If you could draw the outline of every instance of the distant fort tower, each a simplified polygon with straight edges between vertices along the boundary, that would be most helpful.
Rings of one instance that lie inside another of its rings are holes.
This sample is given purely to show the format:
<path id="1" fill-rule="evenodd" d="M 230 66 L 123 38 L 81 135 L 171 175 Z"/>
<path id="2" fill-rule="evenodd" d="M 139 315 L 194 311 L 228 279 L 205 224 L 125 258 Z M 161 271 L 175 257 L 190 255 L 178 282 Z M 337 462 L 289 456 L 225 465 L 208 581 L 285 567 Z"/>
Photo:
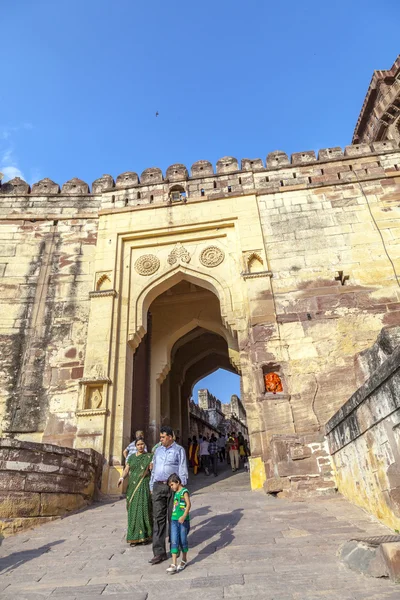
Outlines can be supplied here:
<path id="1" fill-rule="evenodd" d="M 48 178 L 30 185 L 17 177 L 0 185 L 0 418 L 1 436 L 80 449 L 92 448 L 104 456 L 102 491 L 115 494 L 122 463 L 122 453 L 136 429 L 144 429 L 150 446 L 157 438 L 160 425 L 170 423 L 186 443 L 190 429 L 190 400 L 194 384 L 219 367 L 240 375 L 251 449 L 251 481 L 254 489 L 264 486 L 267 491 L 294 493 L 329 490 L 335 486 L 323 426 L 364 380 L 356 366 L 355 355 L 372 345 L 383 325 L 400 324 L 400 99 L 399 58 L 390 71 L 375 72 L 350 146 L 298 152 L 289 157 L 282 151 L 269 152 L 266 159 L 223 157 L 214 166 L 207 160 L 196 161 L 189 170 L 182 164 L 173 164 L 164 172 L 157 168 L 100 177 L 91 186 L 76 177 L 60 186 Z"/>

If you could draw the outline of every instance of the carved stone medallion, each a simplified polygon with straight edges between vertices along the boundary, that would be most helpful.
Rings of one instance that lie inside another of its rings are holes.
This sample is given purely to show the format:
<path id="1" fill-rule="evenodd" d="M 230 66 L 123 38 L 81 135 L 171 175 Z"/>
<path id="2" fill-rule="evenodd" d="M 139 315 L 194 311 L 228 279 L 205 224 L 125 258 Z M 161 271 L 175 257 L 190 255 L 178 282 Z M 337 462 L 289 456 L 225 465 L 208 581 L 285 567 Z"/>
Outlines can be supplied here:
<path id="1" fill-rule="evenodd" d="M 190 263 L 191 258 L 190 254 L 182 244 L 178 243 L 175 247 L 171 252 L 168 257 L 168 264 L 173 265 L 178 262 L 186 263 Z"/>
<path id="2" fill-rule="evenodd" d="M 215 267 L 222 263 L 225 257 L 224 253 L 221 249 L 216 246 L 209 246 L 202 251 L 200 255 L 200 261 L 204 266 L 209 267 Z"/>
<path id="3" fill-rule="evenodd" d="M 149 276 L 153 274 L 158 270 L 160 266 L 160 262 L 157 256 L 151 254 L 147 254 L 139 257 L 135 262 L 134 269 L 141 275 L 145 276 Z"/>

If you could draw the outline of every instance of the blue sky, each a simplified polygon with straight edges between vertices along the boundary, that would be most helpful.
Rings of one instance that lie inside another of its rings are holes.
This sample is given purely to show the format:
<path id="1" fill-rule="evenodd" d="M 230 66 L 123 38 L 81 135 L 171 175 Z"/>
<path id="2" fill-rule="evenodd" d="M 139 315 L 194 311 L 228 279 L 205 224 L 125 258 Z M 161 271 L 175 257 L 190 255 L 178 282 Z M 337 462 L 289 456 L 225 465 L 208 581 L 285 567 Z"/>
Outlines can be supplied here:
<path id="1" fill-rule="evenodd" d="M 138 172 L 155 165 L 164 170 L 176 161 L 189 165 L 202 158 L 214 162 L 225 155 L 256 158 L 278 149 L 291 152 L 350 144 L 358 113 L 374 69 L 389 69 L 400 50 L 398 0 L 337 0 L 333 3 L 314 0 L 275 2 L 264 0 L 173 1 L 157 0 L 16 0 L 3 7 L 0 45 L 3 55 L 0 94 L 0 170 L 10 176 L 21 174 L 30 184 L 46 176 L 61 184 L 75 175 L 90 183 L 105 172 L 115 176 L 129 169 Z"/>

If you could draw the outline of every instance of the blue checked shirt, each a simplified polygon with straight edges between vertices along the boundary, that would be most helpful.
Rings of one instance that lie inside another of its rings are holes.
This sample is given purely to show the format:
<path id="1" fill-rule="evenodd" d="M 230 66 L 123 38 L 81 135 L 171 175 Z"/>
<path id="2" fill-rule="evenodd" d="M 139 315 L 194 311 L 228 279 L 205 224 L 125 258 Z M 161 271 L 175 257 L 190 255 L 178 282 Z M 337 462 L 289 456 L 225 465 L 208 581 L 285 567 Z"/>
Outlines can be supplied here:
<path id="1" fill-rule="evenodd" d="M 180 477 L 183 485 L 187 485 L 188 473 L 185 449 L 174 442 L 167 449 L 162 445 L 156 449 L 153 459 L 153 467 L 150 480 L 150 490 L 153 490 L 154 483 L 157 481 L 167 481 L 169 476 L 175 473 Z"/>

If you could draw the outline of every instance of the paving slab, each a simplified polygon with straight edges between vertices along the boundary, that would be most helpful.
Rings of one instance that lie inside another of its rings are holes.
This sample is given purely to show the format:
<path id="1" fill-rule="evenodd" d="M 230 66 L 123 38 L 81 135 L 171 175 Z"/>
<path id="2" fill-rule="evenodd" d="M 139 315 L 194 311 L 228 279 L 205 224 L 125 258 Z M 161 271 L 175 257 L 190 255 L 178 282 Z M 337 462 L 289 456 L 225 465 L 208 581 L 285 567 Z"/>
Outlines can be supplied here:
<path id="1" fill-rule="evenodd" d="M 337 554 L 340 545 L 354 535 L 385 535 L 391 532 L 366 513 L 337 496 L 300 502 L 292 502 L 267 496 L 263 492 L 250 492 L 248 475 L 242 471 L 231 475 L 226 470 L 221 478 L 212 479 L 200 474 L 190 482 L 192 501 L 189 565 L 181 574 L 168 575 L 164 572 L 169 562 L 151 566 L 147 562 L 152 555 L 151 546 L 132 548 L 125 543 L 126 511 L 124 499 L 94 505 L 83 511 L 4 540 L 0 548 L 0 600 L 92 600 L 97 599 L 134 600 L 185 600 L 189 597 L 204 600 L 236 599 L 263 600 L 400 600 L 400 587 L 385 580 L 371 579 L 349 570 L 339 560 Z"/>

